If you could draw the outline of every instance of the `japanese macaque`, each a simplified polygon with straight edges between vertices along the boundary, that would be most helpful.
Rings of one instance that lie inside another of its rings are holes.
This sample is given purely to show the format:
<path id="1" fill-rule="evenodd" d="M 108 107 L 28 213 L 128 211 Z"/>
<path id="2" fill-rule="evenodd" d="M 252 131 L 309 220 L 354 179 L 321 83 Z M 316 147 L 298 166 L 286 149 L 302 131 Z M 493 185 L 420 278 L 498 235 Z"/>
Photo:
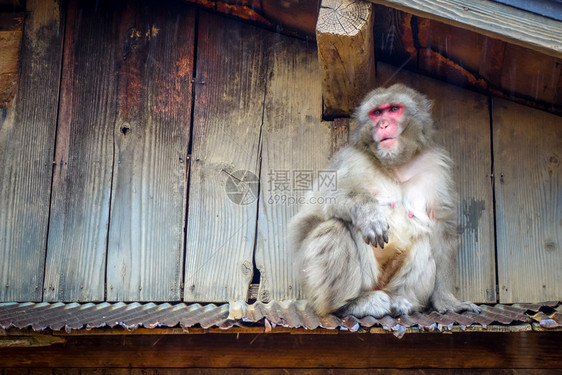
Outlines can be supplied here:
<path id="1" fill-rule="evenodd" d="M 305 204 L 289 225 L 289 239 L 300 274 L 305 296 L 319 315 L 329 314 L 381 317 L 388 314 L 396 316 L 421 310 L 431 305 L 439 312 L 469 310 L 477 312 L 480 308 L 469 302 L 461 302 L 452 293 L 457 248 L 456 213 L 453 184 L 450 174 L 451 162 L 445 151 L 432 144 L 431 102 L 422 94 L 401 84 L 397 84 L 387 89 L 379 88 L 368 94 L 354 114 L 359 125 L 350 138 L 350 144 L 334 155 L 328 169 L 336 172 L 337 188 L 316 182 L 306 201 L 324 204 Z"/>

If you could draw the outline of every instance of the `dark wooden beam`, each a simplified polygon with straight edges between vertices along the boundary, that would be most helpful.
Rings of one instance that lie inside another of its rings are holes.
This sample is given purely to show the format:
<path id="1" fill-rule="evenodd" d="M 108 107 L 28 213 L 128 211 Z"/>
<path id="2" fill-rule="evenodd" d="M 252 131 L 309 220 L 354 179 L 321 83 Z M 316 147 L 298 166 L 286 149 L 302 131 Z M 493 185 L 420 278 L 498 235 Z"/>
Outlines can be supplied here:
<path id="1" fill-rule="evenodd" d="M 16 367 L 82 367 L 97 368 L 101 367 L 124 368 L 156 367 L 165 368 L 229 368 L 356 368 L 426 368 L 533 369 L 554 369 L 562 367 L 561 332 L 553 332 L 418 334 L 409 334 L 400 339 L 388 334 L 342 333 L 330 335 L 276 333 L 266 334 L 141 335 L 105 336 L 65 336 L 67 342 L 46 347 L 20 348 L 3 348 L 0 352 L 0 366 L 7 368 Z"/>
<path id="2" fill-rule="evenodd" d="M 371 2 L 398 9 L 412 14 L 439 21 L 466 29 L 472 30 L 485 35 L 538 51 L 547 55 L 562 58 L 562 22 L 491 1 L 483 0 L 369 0 Z"/>

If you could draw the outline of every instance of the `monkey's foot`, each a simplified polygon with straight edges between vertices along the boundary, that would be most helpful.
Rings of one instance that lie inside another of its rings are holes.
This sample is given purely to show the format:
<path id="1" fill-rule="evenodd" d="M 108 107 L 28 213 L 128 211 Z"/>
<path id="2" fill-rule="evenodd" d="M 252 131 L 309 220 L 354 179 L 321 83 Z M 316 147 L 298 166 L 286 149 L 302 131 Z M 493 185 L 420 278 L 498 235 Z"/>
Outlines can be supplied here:
<path id="1" fill-rule="evenodd" d="M 380 318 L 390 313 L 391 309 L 390 297 L 384 291 L 371 291 L 360 296 L 345 306 L 338 310 L 337 315 L 341 316 L 352 315 L 359 318 L 366 316 L 372 316 L 376 318 Z"/>
<path id="2" fill-rule="evenodd" d="M 454 312 L 459 312 L 468 311 L 476 313 L 480 313 L 481 309 L 475 304 L 468 301 L 457 301 L 459 302 L 455 305 L 447 307 L 443 312 L 449 311 Z M 441 312 L 441 310 L 438 311 Z"/>
<path id="3" fill-rule="evenodd" d="M 414 307 L 414 305 L 404 297 L 395 296 L 392 298 L 391 305 L 391 310 L 392 316 L 397 317 L 401 315 L 407 315 L 411 313 Z"/>
<path id="4" fill-rule="evenodd" d="M 439 298 L 433 297 L 432 303 L 434 307 L 439 313 L 468 311 L 476 313 L 480 313 L 481 309 L 473 303 L 468 301 L 460 301 L 453 296 L 449 295 Z"/>

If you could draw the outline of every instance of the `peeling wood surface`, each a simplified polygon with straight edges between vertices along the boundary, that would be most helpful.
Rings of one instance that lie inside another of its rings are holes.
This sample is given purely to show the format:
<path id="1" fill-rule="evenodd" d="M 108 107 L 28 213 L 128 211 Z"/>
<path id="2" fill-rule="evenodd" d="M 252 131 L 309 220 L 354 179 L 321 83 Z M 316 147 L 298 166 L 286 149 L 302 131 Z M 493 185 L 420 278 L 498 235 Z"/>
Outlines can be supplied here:
<path id="1" fill-rule="evenodd" d="M 58 100 L 60 65 L 62 56 L 62 33 L 64 22 L 64 14 L 59 1 L 52 1 L 45 5 L 42 1 L 27 0 L 28 13 L 21 52 L 21 78 L 19 82 L 17 98 L 9 109 L 0 109 L 0 193 L 0 263 L 0 300 L 17 300 L 40 301 L 42 297 L 42 290 L 51 186 L 52 160 L 55 140 Z"/>
<path id="2" fill-rule="evenodd" d="M 494 100 L 493 110 L 495 175 L 498 257 L 498 273 L 500 301 L 527 302 L 558 298 L 562 295 L 562 190 L 562 169 L 561 165 L 562 135 L 562 118 L 502 100 Z"/>

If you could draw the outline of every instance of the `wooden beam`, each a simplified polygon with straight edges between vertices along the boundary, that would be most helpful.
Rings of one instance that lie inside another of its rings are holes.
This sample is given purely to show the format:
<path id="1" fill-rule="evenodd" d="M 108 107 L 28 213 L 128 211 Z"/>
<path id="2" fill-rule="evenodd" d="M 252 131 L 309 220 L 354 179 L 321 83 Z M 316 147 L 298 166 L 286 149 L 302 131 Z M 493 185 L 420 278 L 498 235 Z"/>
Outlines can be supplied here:
<path id="1" fill-rule="evenodd" d="M 17 367 L 40 368 L 63 366 L 89 368 L 137 368 L 148 367 L 171 368 L 305 368 L 350 368 L 361 369 L 384 368 L 422 368 L 539 369 L 559 369 L 562 365 L 562 353 L 560 345 L 561 332 L 520 332 L 515 333 L 414 334 L 398 339 L 391 335 L 380 335 L 349 333 L 329 335 L 293 335 L 288 333 L 262 334 L 148 335 L 102 336 L 65 336 L 66 343 L 42 347 L 21 348 L 1 348 L 0 353 L 0 366 L 7 368 Z"/>
<path id="2" fill-rule="evenodd" d="M 320 10 L 316 30 L 319 60 L 322 77 L 322 87 L 324 108 L 323 113 L 324 117 L 330 119 L 336 117 L 350 115 L 361 99 L 374 84 L 374 50 L 373 29 L 374 7 L 366 1 L 338 0 L 323 0 Z"/>
<path id="3" fill-rule="evenodd" d="M 398 9 L 412 14 L 439 21 L 473 31 L 517 45 L 532 49 L 551 56 L 562 58 L 562 22 L 491 1 L 483 0 L 369 0 L 370 2 Z"/>
<path id="4" fill-rule="evenodd" d="M 18 68 L 18 63 L 23 32 L 24 13 L 0 13 L 0 108 L 7 108 L 11 106 L 17 90 Z"/>

